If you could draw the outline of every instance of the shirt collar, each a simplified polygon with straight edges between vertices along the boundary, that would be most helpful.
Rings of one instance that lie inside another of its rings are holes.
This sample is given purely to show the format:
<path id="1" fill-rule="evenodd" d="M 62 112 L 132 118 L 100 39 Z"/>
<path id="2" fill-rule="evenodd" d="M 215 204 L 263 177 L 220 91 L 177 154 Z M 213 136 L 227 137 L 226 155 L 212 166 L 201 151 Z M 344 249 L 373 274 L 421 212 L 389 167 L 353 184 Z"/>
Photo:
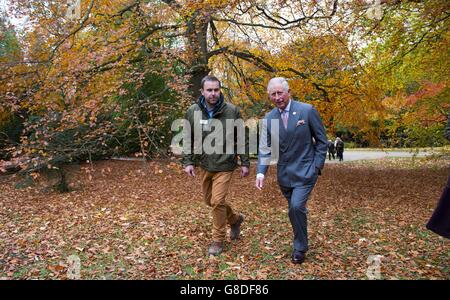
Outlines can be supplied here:
<path id="1" fill-rule="evenodd" d="M 217 102 L 214 106 L 214 107 L 210 109 L 206 102 L 206 99 L 204 98 L 202 98 L 201 101 L 207 111 L 210 112 L 214 111 L 214 110 L 218 105 L 219 103 Z"/>
<path id="2" fill-rule="evenodd" d="M 289 113 L 290 109 L 291 101 L 289 98 L 289 103 L 288 104 L 284 110 L 279 109 L 280 114 L 284 112 L 282 111 L 285 111 Z"/>
<path id="3" fill-rule="evenodd" d="M 222 104 L 224 102 L 223 95 L 224 94 L 220 93 L 220 97 L 219 100 L 211 110 L 208 106 L 207 106 L 205 97 L 202 94 L 200 97 L 200 102 L 206 110 L 208 113 L 212 115 L 215 111 L 219 109 L 219 108 Z"/>

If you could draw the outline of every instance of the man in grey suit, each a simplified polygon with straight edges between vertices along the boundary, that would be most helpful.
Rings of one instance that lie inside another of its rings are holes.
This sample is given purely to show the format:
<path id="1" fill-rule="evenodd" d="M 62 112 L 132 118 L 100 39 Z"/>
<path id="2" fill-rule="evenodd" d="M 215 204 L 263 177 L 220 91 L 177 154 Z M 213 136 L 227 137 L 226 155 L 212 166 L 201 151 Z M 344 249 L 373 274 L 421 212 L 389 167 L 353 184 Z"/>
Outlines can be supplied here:
<path id="1" fill-rule="evenodd" d="M 279 155 L 277 165 L 277 177 L 281 192 L 288 199 L 289 217 L 292 226 L 294 235 L 292 259 L 292 263 L 299 264 L 303 262 L 308 248 L 307 225 L 307 214 L 306 203 L 315 184 L 326 159 L 327 147 L 327 139 L 324 127 L 318 112 L 312 105 L 296 101 L 291 98 L 289 86 L 285 78 L 277 77 L 270 80 L 267 88 L 269 97 L 276 107 L 265 116 L 261 132 L 257 170 L 256 187 L 261 190 L 264 183 L 264 178 L 269 166 L 270 157 L 273 151 L 278 145 Z"/>

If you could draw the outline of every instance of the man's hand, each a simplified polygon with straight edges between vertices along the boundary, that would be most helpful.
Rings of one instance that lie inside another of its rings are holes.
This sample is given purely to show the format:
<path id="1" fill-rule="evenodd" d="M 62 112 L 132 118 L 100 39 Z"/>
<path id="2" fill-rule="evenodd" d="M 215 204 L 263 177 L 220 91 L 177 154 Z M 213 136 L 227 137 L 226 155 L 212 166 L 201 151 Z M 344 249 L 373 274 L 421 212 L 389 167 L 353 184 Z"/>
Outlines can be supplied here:
<path id="1" fill-rule="evenodd" d="M 190 165 L 186 166 L 184 170 L 187 174 L 189 176 L 195 177 L 194 167 L 193 165 Z"/>
<path id="2" fill-rule="evenodd" d="M 256 181 L 256 188 L 259 188 L 257 189 L 262 190 L 264 183 L 264 178 L 257 178 Z"/>
<path id="3" fill-rule="evenodd" d="M 244 177 L 248 176 L 249 174 L 249 168 L 245 166 L 242 166 L 241 169 L 241 173 L 240 171 L 241 178 Z"/>

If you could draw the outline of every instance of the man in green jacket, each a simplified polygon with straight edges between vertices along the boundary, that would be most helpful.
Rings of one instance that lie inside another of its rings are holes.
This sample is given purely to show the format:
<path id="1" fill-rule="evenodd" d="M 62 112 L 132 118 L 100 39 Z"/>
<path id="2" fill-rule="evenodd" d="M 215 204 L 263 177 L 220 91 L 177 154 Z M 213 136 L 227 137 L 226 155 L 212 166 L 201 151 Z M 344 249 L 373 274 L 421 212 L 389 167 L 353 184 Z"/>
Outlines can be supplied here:
<path id="1" fill-rule="evenodd" d="M 240 227 L 244 219 L 243 214 L 235 213 L 226 200 L 233 172 L 238 166 L 238 156 L 241 162 L 241 177 L 246 177 L 249 173 L 250 162 L 247 154 L 248 142 L 240 113 L 239 108 L 230 103 L 225 103 L 221 90 L 221 83 L 215 76 L 205 76 L 201 82 L 201 95 L 197 102 L 188 109 L 184 118 L 189 122 L 191 130 L 190 139 L 191 144 L 190 151 L 184 152 L 182 162 L 186 173 L 190 176 L 195 176 L 194 166 L 199 159 L 203 195 L 205 203 L 212 208 L 213 223 L 212 242 L 208 250 L 208 255 L 219 255 L 223 250 L 227 224 L 231 225 L 230 240 L 238 239 L 240 232 Z"/>

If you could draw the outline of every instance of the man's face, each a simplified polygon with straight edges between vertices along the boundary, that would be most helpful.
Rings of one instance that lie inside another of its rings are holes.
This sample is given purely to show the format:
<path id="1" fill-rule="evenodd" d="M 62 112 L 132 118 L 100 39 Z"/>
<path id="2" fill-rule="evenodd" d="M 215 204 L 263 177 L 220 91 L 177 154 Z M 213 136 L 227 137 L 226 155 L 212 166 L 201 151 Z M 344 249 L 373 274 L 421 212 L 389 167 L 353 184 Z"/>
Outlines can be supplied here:
<path id="1" fill-rule="evenodd" d="M 205 81 L 204 84 L 203 88 L 201 90 L 201 94 L 204 96 L 207 103 L 210 107 L 214 107 L 214 106 L 218 101 L 220 97 L 220 85 L 218 81 Z"/>
<path id="2" fill-rule="evenodd" d="M 269 91 L 269 96 L 270 100 L 274 103 L 276 107 L 282 110 L 284 110 L 287 106 L 289 102 L 290 97 L 290 90 L 286 91 L 284 89 L 282 85 L 280 84 L 274 84 Z"/>

